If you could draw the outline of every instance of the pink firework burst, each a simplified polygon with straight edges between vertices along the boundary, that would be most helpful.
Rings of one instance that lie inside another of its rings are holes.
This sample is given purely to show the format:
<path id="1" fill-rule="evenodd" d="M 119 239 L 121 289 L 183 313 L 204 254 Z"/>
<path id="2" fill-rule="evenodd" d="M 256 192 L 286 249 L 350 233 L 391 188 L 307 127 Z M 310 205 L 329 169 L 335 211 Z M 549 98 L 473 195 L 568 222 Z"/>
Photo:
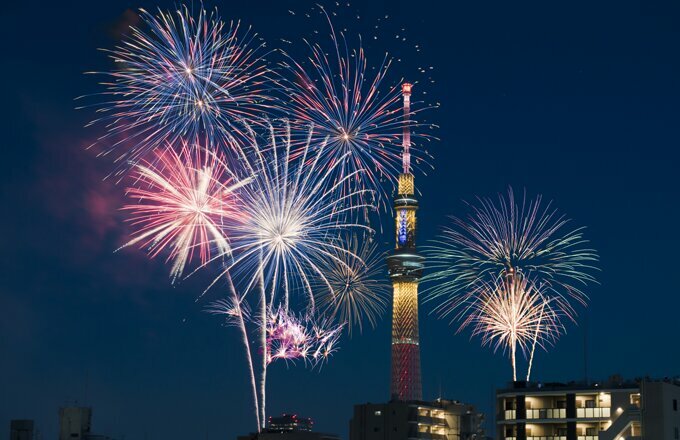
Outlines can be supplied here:
<path id="1" fill-rule="evenodd" d="M 233 174 L 219 155 L 183 140 L 178 153 L 172 148 L 156 150 L 154 161 L 144 161 L 136 166 L 134 175 L 135 185 L 127 189 L 127 195 L 136 202 L 122 208 L 132 214 L 128 220 L 135 229 L 131 240 L 121 247 L 140 244 L 153 257 L 168 249 L 167 261 L 172 261 L 171 274 L 173 281 L 181 276 L 186 265 L 197 253 L 203 263 L 218 255 L 230 255 L 230 244 L 224 228 L 226 221 L 233 221 L 239 217 L 240 203 L 236 190 L 250 182 L 251 178 L 239 179 Z"/>
<path id="2" fill-rule="evenodd" d="M 296 360 L 301 359 L 313 365 L 317 365 L 326 360 L 335 350 L 335 346 L 341 334 L 344 324 L 334 325 L 328 320 L 323 318 L 317 319 L 311 316 L 298 317 L 293 313 L 282 308 L 269 311 L 267 318 L 266 329 L 267 336 L 266 341 L 266 358 L 268 364 L 278 359 L 289 360 Z"/>

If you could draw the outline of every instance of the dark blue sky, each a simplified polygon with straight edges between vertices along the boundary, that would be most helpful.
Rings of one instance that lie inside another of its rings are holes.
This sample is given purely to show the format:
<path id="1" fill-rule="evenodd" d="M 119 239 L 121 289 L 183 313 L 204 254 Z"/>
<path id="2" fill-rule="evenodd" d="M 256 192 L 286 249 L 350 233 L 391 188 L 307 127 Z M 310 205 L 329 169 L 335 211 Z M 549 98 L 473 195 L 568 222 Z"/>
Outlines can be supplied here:
<path id="1" fill-rule="evenodd" d="M 440 142 L 431 148 L 437 169 L 416 181 L 421 190 L 420 241 L 432 238 L 448 214 L 464 214 L 464 200 L 505 191 L 508 185 L 543 195 L 582 226 L 601 256 L 601 285 L 590 288 L 591 305 L 551 352 L 538 357 L 534 376 L 545 381 L 582 378 L 584 321 L 588 322 L 590 377 L 604 378 L 611 374 L 666 376 L 680 374 L 680 346 L 677 342 L 680 292 L 676 284 L 680 216 L 678 170 L 680 135 L 680 3 L 668 1 L 532 2 L 446 2 L 423 0 L 414 5 L 403 2 L 374 2 L 352 5 L 368 18 L 389 14 L 393 26 L 407 25 L 409 37 L 423 45 L 422 59 L 397 65 L 408 78 L 420 62 L 434 66 L 435 84 L 427 87 L 426 99 L 443 103 L 432 119 L 440 124 Z M 35 418 L 46 439 L 56 437 L 58 406 L 76 401 L 94 406 L 94 430 L 126 439 L 197 438 L 231 438 L 253 427 L 244 361 L 235 331 L 222 328 L 193 301 L 206 282 L 198 277 L 173 288 L 168 285 L 166 266 L 135 251 L 112 253 L 122 242 L 125 229 L 119 211 L 122 189 L 101 180 L 111 167 L 83 149 L 97 133 L 82 127 L 93 114 L 74 110 L 73 97 L 98 90 L 94 78 L 81 75 L 84 71 L 110 69 L 109 61 L 96 48 L 113 46 L 130 9 L 156 6 L 153 2 L 14 2 L 2 7 L 2 75 L 5 99 L 0 111 L 3 122 L 0 237 L 0 436 L 11 418 Z M 353 403 L 387 400 L 389 375 L 389 318 L 375 329 L 342 341 L 340 351 L 320 372 L 278 365 L 270 377 L 269 412 L 293 411 L 315 418 L 318 429 L 346 435 Z M 421 339 L 425 397 L 445 396 L 470 402 L 490 412 L 494 387 L 505 383 L 511 372 L 506 360 L 432 317 L 427 303 L 422 306 Z M 274 44 L 278 38 L 300 39 L 309 30 L 292 25 L 287 9 L 303 11 L 314 2 L 215 2 L 225 19 L 241 18 Z M 400 55 L 400 46 L 386 38 L 385 49 Z"/>

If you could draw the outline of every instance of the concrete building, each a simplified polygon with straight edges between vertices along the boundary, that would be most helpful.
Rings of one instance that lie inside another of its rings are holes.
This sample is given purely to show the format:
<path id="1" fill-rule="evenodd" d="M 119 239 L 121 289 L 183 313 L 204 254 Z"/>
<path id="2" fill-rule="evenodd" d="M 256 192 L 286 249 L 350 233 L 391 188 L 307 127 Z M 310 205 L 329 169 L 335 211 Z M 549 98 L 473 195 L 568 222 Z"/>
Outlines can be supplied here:
<path id="1" fill-rule="evenodd" d="M 10 420 L 10 440 L 34 440 L 34 420 Z"/>
<path id="2" fill-rule="evenodd" d="M 474 407 L 454 401 L 439 399 L 432 402 L 404 401 L 395 400 L 385 404 L 364 404 L 355 406 L 353 418 L 350 422 L 350 440 L 398 440 L 421 439 L 452 440 L 479 440 L 484 438 L 482 428 L 483 416 L 475 411 Z"/>
<path id="3" fill-rule="evenodd" d="M 313 423 L 312 419 L 292 414 L 284 414 L 278 417 L 269 417 L 266 429 L 259 433 L 252 433 L 248 435 L 237 437 L 237 440 L 339 440 L 339 436 L 323 433 L 313 432 Z"/>
<path id="4" fill-rule="evenodd" d="M 59 412 L 60 424 L 60 429 L 59 440 L 112 440 L 108 436 L 93 434 L 91 430 L 92 424 L 92 408 L 88 407 L 77 407 L 68 407 L 60 408 Z"/>
<path id="5" fill-rule="evenodd" d="M 59 440 L 80 440 L 90 433 L 91 429 L 91 423 L 92 409 L 88 407 L 64 407 L 59 410 L 60 429 Z"/>
<path id="6" fill-rule="evenodd" d="M 644 380 L 625 381 L 618 377 L 612 377 L 606 382 L 589 384 L 533 383 L 517 382 L 507 389 L 498 390 L 496 394 L 497 424 L 497 440 L 680 440 L 680 380 Z"/>

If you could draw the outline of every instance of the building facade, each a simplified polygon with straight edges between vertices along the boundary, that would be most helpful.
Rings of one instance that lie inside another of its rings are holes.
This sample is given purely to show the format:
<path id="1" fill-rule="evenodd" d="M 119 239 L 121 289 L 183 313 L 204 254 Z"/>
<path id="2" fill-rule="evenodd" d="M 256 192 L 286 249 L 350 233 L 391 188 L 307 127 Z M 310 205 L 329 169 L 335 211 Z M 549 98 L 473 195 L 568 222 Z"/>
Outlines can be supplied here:
<path id="1" fill-rule="evenodd" d="M 497 439 L 503 440 L 680 440 L 680 412 L 678 408 L 680 400 L 680 380 L 646 380 L 625 381 L 615 376 L 608 381 L 603 383 L 583 384 L 535 383 L 515 382 L 510 388 L 496 391 L 497 424 Z"/>
<path id="2" fill-rule="evenodd" d="M 447 440 L 479 440 L 484 438 L 481 426 L 483 422 L 483 416 L 475 411 L 474 407 L 454 401 L 439 399 L 432 402 L 402 401 L 393 401 L 382 404 L 364 404 L 355 406 L 353 417 L 350 423 L 350 440 L 407 440 L 424 439 Z"/>
<path id="3" fill-rule="evenodd" d="M 91 430 L 91 425 L 92 409 L 89 407 L 77 407 L 68 407 L 60 408 L 59 412 L 60 428 L 59 440 L 80 440 L 90 434 Z"/>
<path id="4" fill-rule="evenodd" d="M 59 440 L 112 440 L 110 437 L 92 433 L 92 408 L 88 407 L 81 407 L 73 406 L 71 407 L 64 407 L 59 410 L 60 427 Z"/>
<path id="5" fill-rule="evenodd" d="M 237 437 L 237 440 L 339 440 L 339 437 L 335 435 L 317 432 L 313 432 L 313 421 L 309 418 L 299 416 L 295 414 L 284 414 L 277 417 L 269 417 L 267 427 L 261 432 Z"/>
<path id="6" fill-rule="evenodd" d="M 34 440 L 34 420 L 10 420 L 10 440 Z"/>

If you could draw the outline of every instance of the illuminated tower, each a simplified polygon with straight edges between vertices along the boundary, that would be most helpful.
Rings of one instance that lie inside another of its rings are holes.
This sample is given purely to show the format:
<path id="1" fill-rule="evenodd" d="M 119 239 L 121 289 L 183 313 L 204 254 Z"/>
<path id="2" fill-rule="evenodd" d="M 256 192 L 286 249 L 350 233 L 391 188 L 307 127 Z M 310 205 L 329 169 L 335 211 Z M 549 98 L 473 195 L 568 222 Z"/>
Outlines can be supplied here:
<path id="1" fill-rule="evenodd" d="M 396 226 L 396 248 L 387 258 L 389 276 L 393 285 L 393 293 L 391 391 L 392 399 L 405 401 L 422 400 L 422 395 L 418 322 L 418 285 L 423 269 L 423 257 L 418 254 L 416 248 L 416 213 L 418 203 L 415 197 L 414 177 L 410 169 L 410 106 L 411 84 L 405 82 L 402 87 L 404 110 L 403 151 L 403 170 L 398 179 L 398 188 L 394 203 Z"/>

